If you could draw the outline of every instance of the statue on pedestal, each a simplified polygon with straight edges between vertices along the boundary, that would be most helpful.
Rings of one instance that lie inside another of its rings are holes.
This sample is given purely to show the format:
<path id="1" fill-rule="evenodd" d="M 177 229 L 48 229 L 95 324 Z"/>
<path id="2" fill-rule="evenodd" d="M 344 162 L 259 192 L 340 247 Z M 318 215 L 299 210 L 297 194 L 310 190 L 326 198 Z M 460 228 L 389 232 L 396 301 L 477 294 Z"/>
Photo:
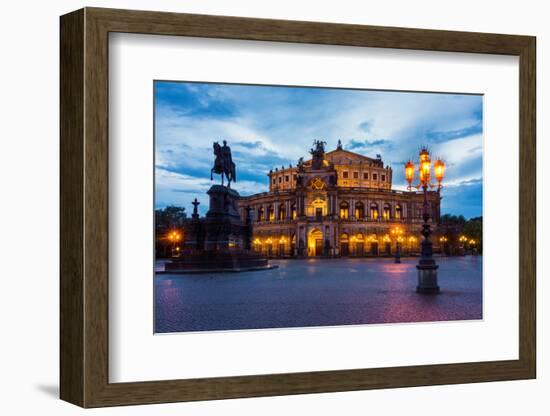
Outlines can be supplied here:
<path id="1" fill-rule="evenodd" d="M 227 179 L 228 183 L 227 187 L 230 188 L 231 181 L 236 181 L 236 171 L 235 164 L 232 160 L 231 150 L 224 139 L 222 147 L 217 141 L 213 143 L 214 155 L 216 156 L 215 160 L 214 165 L 211 170 L 211 180 L 213 180 L 213 173 L 220 174 L 222 181 L 222 187 L 224 184 L 224 174 Z"/>
<path id="2" fill-rule="evenodd" d="M 315 146 L 309 151 L 312 156 L 312 169 L 317 170 L 321 169 L 323 166 L 324 157 L 325 153 L 325 146 L 326 142 L 319 140 L 315 140 L 313 144 Z"/>
<path id="3" fill-rule="evenodd" d="M 265 270 L 277 267 L 269 265 L 266 257 L 252 251 L 251 242 L 253 226 L 250 207 L 246 208 L 246 217 L 244 222 L 241 218 L 238 211 L 239 192 L 230 188 L 230 183 L 236 179 L 235 170 L 235 165 L 232 160 L 230 148 L 225 140 L 222 147 L 217 141 L 213 146 L 216 157 L 214 166 L 211 170 L 211 181 L 214 173 L 221 174 L 222 178 L 222 185 L 214 184 L 207 192 L 209 199 L 209 208 L 204 217 L 199 216 L 198 207 L 200 203 L 196 197 L 192 203 L 194 207 L 192 217 L 185 225 L 186 244 L 188 248 L 183 256 L 165 264 L 165 272 L 170 273 L 201 273 L 206 271 L 211 272 L 236 272 L 252 270 Z M 228 184 L 224 187 L 224 176 L 228 179 Z"/>

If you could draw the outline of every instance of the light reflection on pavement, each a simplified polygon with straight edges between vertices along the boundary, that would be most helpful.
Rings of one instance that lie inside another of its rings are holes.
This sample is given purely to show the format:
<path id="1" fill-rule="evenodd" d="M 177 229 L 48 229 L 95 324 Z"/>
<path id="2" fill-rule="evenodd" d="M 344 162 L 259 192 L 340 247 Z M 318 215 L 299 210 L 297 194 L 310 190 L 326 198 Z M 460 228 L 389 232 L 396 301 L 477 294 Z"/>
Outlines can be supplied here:
<path id="1" fill-rule="evenodd" d="M 438 295 L 421 295 L 416 293 L 417 271 L 415 267 L 419 259 L 403 258 L 401 264 L 394 264 L 392 258 L 364 259 L 338 259 L 270 260 L 280 268 L 266 271 L 238 273 L 183 275 L 158 274 L 155 278 L 155 332 L 174 332 L 344 325 L 378 323 L 419 322 L 482 319 L 482 256 L 477 256 L 436 258 L 439 265 L 439 282 L 442 292 Z"/>

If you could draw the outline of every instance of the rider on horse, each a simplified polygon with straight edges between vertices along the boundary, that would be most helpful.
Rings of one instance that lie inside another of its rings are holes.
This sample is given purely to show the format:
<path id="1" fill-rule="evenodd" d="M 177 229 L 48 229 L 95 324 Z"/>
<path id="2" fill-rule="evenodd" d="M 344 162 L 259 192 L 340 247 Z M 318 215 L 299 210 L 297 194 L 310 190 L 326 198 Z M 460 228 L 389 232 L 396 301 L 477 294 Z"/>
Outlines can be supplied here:
<path id="1" fill-rule="evenodd" d="M 222 187 L 224 184 L 224 174 L 228 181 L 228 187 L 230 188 L 231 181 L 236 181 L 236 171 L 234 162 L 232 160 L 231 150 L 227 143 L 225 139 L 223 142 L 223 146 L 220 146 L 218 142 L 214 142 L 213 147 L 216 158 L 214 164 L 214 166 L 211 170 L 211 180 L 213 180 L 213 173 L 221 174 L 222 182 Z"/>

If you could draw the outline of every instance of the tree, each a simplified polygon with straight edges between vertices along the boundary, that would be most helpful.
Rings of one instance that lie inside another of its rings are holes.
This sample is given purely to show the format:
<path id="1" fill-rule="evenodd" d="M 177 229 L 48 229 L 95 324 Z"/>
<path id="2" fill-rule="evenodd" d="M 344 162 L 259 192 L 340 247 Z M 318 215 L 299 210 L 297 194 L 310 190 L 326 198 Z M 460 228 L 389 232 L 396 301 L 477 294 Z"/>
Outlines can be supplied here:
<path id="1" fill-rule="evenodd" d="M 482 217 L 476 217 L 468 220 L 465 224 L 463 230 L 464 234 L 469 238 L 475 240 L 475 244 L 478 250 L 478 252 L 482 252 L 482 240 L 483 222 Z"/>
<path id="2" fill-rule="evenodd" d="M 172 229 L 181 229 L 187 217 L 184 207 L 180 207 L 171 205 L 163 209 L 159 209 L 155 210 L 155 228 L 157 232 L 165 232 Z"/>
<path id="3" fill-rule="evenodd" d="M 164 208 L 164 209 L 155 209 L 155 225 L 156 255 L 159 257 L 166 257 L 170 255 L 170 250 L 174 250 L 174 242 L 170 240 L 166 235 L 170 232 L 177 232 L 180 237 L 183 231 L 183 227 L 187 217 L 184 207 L 180 207 L 171 205 Z"/>
<path id="4" fill-rule="evenodd" d="M 449 214 L 445 214 L 440 217 L 440 224 L 447 225 L 459 225 L 463 226 L 466 222 L 465 216 L 461 215 L 457 215 L 459 216 Z"/>

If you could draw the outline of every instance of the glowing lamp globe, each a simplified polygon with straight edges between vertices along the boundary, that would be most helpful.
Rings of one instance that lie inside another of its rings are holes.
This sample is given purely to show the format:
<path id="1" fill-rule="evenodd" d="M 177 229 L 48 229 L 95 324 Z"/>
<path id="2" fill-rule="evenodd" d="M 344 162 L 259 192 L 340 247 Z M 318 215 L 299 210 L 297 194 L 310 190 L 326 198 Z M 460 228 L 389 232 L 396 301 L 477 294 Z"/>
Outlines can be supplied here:
<path id="1" fill-rule="evenodd" d="M 414 163 L 410 160 L 406 163 L 405 170 L 406 179 L 409 185 L 409 187 L 411 187 L 413 179 L 414 179 L 414 168 L 415 170 Z"/>
<path id="2" fill-rule="evenodd" d="M 435 161 L 434 166 L 434 170 L 436 179 L 439 183 L 443 180 L 444 174 L 445 166 L 444 162 L 440 159 L 439 159 Z"/>

